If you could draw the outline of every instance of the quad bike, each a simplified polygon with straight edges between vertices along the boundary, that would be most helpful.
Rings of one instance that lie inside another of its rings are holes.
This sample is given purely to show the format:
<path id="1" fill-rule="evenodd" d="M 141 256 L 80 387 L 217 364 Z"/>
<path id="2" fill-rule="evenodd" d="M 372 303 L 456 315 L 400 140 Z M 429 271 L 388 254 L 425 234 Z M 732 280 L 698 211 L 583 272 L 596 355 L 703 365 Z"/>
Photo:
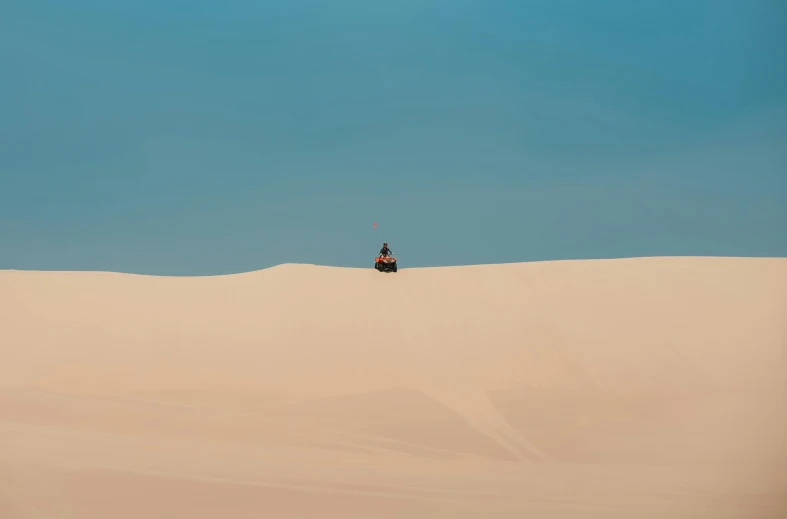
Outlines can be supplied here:
<path id="1" fill-rule="evenodd" d="M 375 260 L 375 269 L 381 272 L 397 272 L 397 261 L 395 257 L 386 255 L 387 256 L 378 256 Z"/>

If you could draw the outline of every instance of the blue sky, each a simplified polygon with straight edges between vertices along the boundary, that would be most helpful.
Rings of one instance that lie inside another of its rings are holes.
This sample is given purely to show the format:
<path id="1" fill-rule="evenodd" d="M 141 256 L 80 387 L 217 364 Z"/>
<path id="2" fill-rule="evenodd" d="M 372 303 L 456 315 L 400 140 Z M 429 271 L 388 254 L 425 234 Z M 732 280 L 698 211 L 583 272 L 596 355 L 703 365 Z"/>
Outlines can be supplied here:
<path id="1" fill-rule="evenodd" d="M 404 267 L 562 259 L 670 255 L 787 256 L 787 4 L 781 1 L 529 0 L 274 1 L 139 0 L 134 2 L 9 0 L 0 9 L 0 269 L 101 270 L 174 275 L 215 274 L 254 270 L 286 262 L 370 267 L 378 242 L 386 238 Z"/>

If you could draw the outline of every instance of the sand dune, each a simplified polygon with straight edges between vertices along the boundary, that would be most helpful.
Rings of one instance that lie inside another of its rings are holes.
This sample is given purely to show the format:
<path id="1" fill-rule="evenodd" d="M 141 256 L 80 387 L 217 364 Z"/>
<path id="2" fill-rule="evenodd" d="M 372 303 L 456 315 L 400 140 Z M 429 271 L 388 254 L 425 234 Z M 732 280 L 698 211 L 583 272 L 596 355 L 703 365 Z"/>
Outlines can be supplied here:
<path id="1" fill-rule="evenodd" d="M 291 264 L 232 276 L 172 278 L 96 272 L 0 271 L 0 518 L 150 517 L 405 518 L 786 517 L 787 506 L 787 259 L 713 258 L 644 258 L 619 260 L 574 261 L 399 270 L 395 273 Z"/>

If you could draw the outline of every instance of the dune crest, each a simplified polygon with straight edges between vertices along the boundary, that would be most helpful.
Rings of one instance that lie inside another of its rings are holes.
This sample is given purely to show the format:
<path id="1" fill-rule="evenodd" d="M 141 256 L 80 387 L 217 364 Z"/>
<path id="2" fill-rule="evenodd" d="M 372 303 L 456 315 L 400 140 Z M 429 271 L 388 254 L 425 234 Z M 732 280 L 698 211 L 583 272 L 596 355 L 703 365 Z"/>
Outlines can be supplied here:
<path id="1" fill-rule="evenodd" d="M 543 517 L 778 517 L 787 512 L 787 409 L 787 259 L 668 257 L 406 269 L 390 275 L 362 269 L 290 264 L 237 275 L 175 278 L 99 272 L 0 271 L 0 515 L 11 518 L 72 517 L 81 513 L 117 517 L 259 517 L 262 512 L 280 517 L 522 517 L 522 513 Z"/>

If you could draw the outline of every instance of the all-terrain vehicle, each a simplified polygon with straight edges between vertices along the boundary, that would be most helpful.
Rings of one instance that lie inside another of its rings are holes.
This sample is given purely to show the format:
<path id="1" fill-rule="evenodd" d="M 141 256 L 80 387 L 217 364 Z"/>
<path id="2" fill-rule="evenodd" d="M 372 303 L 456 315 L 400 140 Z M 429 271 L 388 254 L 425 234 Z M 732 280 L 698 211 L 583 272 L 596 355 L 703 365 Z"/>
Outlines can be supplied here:
<path id="1" fill-rule="evenodd" d="M 381 272 L 397 272 L 397 262 L 396 258 L 390 255 L 382 255 L 375 258 L 375 269 Z"/>

